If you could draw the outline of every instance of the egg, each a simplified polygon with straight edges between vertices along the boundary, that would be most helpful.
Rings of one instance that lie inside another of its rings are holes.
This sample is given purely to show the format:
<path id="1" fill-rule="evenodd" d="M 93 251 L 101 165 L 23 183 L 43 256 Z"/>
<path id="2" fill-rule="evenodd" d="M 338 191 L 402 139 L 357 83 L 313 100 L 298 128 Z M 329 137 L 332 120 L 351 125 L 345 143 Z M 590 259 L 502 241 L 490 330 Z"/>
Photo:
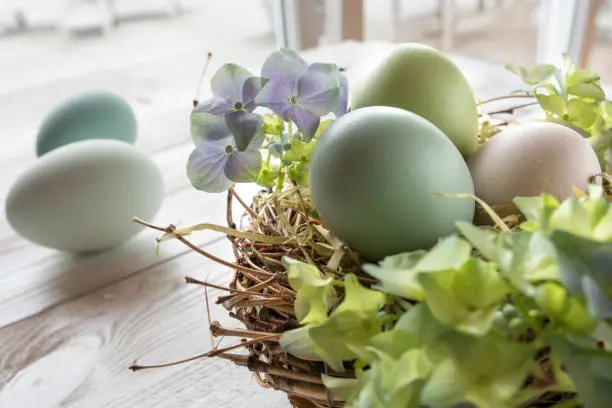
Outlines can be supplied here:
<path id="1" fill-rule="evenodd" d="M 445 197 L 437 193 L 474 193 L 473 182 L 463 157 L 442 131 L 422 117 L 400 108 L 377 106 L 358 109 L 341 116 L 322 134 L 313 152 L 309 170 L 310 191 L 314 206 L 320 218 L 332 233 L 367 259 L 378 260 L 386 256 L 406 251 L 431 248 L 442 236 L 456 232 L 455 223 L 460 220 L 472 221 L 476 203 L 470 198 Z"/>
<path id="2" fill-rule="evenodd" d="M 513 209 L 513 201 L 515 197 L 528 197 L 548 193 L 560 200 L 573 196 L 573 186 L 584 191 L 588 190 L 589 178 L 601 172 L 601 166 L 593 149 L 585 138 L 567 126 L 550 122 L 536 122 L 520 125 L 510 126 L 487 141 L 467 161 L 474 182 L 476 195 L 484 200 L 487 204 L 504 208 L 504 213 L 511 213 Z"/>
<path id="3" fill-rule="evenodd" d="M 38 131 L 36 145 L 36 153 L 39 157 L 59 147 L 73 142 L 90 139 L 111 139 L 118 140 L 133 144 L 136 138 L 137 124 L 132 108 L 124 99 L 115 94 L 103 91 L 96 91 L 79 94 L 62 102 L 47 114 Z"/>
<path id="4" fill-rule="evenodd" d="M 402 108 L 422 116 L 442 130 L 466 158 L 477 149 L 478 115 L 473 91 L 460 69 L 443 53 L 431 47 L 416 43 L 403 43 L 395 46 L 389 54 L 364 71 L 361 78 L 357 80 L 350 99 L 351 110 L 369 106 L 388 106 Z"/>
<path id="5" fill-rule="evenodd" d="M 105 250 L 120 245 L 138 233 L 143 228 L 132 221 L 132 216 L 151 220 L 161 206 L 164 188 L 161 174 L 157 167 L 143 152 L 132 146 L 121 141 L 102 139 L 92 139 L 74 143 L 55 149 L 40 158 L 18 178 L 11 187 L 5 205 L 7 219 L 12 228 L 23 237 L 39 245 L 70 252 L 85 252 Z"/>

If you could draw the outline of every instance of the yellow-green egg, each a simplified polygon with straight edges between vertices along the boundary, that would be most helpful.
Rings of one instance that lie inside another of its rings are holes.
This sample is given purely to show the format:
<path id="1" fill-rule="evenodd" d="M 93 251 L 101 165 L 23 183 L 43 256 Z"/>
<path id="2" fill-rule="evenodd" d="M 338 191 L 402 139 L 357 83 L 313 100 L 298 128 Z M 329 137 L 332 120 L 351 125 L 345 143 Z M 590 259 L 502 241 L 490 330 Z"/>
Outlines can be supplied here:
<path id="1" fill-rule="evenodd" d="M 402 108 L 422 116 L 442 130 L 466 158 L 477 149 L 478 117 L 473 91 L 460 69 L 443 53 L 431 47 L 416 43 L 403 43 L 395 46 L 391 52 L 381 60 L 376 62 L 357 82 L 352 91 L 350 102 L 351 109 L 357 109 L 368 106 L 388 106 Z"/>
<path id="2" fill-rule="evenodd" d="M 405 251 L 430 248 L 443 236 L 456 232 L 455 223 L 460 220 L 472 221 L 476 203 L 471 199 L 445 197 L 439 194 L 474 193 L 474 187 L 468 168 L 461 154 L 441 130 L 422 117 L 400 108 L 378 106 L 358 109 L 341 116 L 321 136 L 313 152 L 309 173 L 311 196 L 317 213 L 331 232 L 365 257 L 374 260 Z"/>
<path id="3" fill-rule="evenodd" d="M 76 95 L 58 104 L 45 117 L 38 131 L 36 145 L 36 153 L 39 157 L 57 148 L 70 143 L 90 139 L 110 139 L 122 141 L 131 144 L 135 142 L 137 130 L 137 123 L 132 108 L 121 96 L 105 91 L 93 91 Z"/>

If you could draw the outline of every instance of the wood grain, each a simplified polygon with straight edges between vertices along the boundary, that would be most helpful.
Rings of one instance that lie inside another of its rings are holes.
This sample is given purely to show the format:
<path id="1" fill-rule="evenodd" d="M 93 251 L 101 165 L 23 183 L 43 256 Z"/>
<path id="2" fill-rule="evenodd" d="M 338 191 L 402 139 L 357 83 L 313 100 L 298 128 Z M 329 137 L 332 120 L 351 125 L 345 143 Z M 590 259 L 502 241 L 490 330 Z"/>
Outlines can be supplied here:
<path id="1" fill-rule="evenodd" d="M 152 364 L 182 359 L 211 350 L 202 287 L 185 285 L 183 277 L 188 275 L 220 285 L 228 285 L 231 271 L 212 262 L 191 251 L 184 256 L 174 259 L 69 303 L 62 305 L 0 330 L 0 407 L 7 407 L 154 407 L 249 407 L 287 407 L 286 398 L 283 394 L 260 389 L 248 371 L 223 360 L 201 360 L 179 366 L 133 373 L 126 368 L 136 359 L 142 364 Z M 231 260 L 232 254 L 229 243 L 225 240 L 206 248 L 224 259 Z M 235 327 L 222 307 L 213 305 L 211 312 L 213 319 Z M 209 289 L 209 296 L 212 301 L 223 292 Z"/>

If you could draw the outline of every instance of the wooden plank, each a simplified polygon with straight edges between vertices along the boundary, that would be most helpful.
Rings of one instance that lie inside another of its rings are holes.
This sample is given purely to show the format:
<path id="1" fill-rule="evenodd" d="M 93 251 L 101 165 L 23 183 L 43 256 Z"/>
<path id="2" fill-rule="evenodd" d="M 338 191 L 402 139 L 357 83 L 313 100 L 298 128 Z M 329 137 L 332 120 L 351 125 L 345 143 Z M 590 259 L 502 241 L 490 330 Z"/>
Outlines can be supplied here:
<path id="1" fill-rule="evenodd" d="M 245 408 L 254 406 L 274 408 L 289 407 L 282 393 L 261 389 L 246 368 L 237 367 L 228 361 L 212 359 L 195 361 L 184 365 L 133 373 L 126 368 L 135 360 L 144 365 L 179 360 L 211 350 L 203 291 L 200 286 L 189 286 L 184 283 L 184 275 L 206 280 L 221 285 L 227 285 L 231 271 L 191 251 L 186 255 L 155 267 L 145 273 L 132 277 L 72 302 L 61 305 L 0 330 L 0 407 L 113 407 L 118 408 L 149 407 L 222 407 Z M 211 310 L 212 318 L 232 327 L 240 327 L 239 322 L 233 323 L 223 307 L 212 305 Z M 223 258 L 231 260 L 230 242 L 224 241 L 208 247 L 210 251 Z M 223 292 L 211 289 L 208 294 L 212 302 Z"/>

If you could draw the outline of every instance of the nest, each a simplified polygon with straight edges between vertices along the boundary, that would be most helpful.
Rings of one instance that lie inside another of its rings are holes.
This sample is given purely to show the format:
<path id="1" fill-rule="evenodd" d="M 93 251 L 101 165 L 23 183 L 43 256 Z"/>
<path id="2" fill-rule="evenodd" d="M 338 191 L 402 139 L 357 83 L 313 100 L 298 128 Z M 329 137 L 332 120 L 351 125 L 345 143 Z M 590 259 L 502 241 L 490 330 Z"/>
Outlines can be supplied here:
<path id="1" fill-rule="evenodd" d="M 343 401 L 335 400 L 322 384 L 321 374 L 348 375 L 333 372 L 321 362 L 301 360 L 283 351 L 278 342 L 281 333 L 301 326 L 295 317 L 293 305 L 296 294 L 290 287 L 281 259 L 286 256 L 316 265 L 323 271 L 332 271 L 339 276 L 349 273 L 356 273 L 364 283 L 375 282 L 360 271 L 360 258 L 329 234 L 317 218 L 307 191 L 292 187 L 279 194 L 262 191 L 254 197 L 250 206 L 245 206 L 246 211 L 242 219 L 247 231 L 287 240 L 283 243 L 254 242 L 245 237 L 228 237 L 232 243 L 237 265 L 229 288 L 237 292 L 218 298 L 217 303 L 228 309 L 230 317 L 238 319 L 247 330 L 238 334 L 250 340 L 246 346 L 249 354 L 246 358 L 233 355 L 230 359 L 254 372 L 261 386 L 286 392 L 294 408 L 344 407 Z M 231 202 L 234 197 L 244 203 L 231 189 L 228 195 L 228 223 L 230 227 L 235 227 L 231 212 Z M 229 331 L 214 322 L 211 329 L 214 336 L 225 336 Z M 270 333 L 276 336 L 264 340 Z"/>
<path id="2" fill-rule="evenodd" d="M 231 211 L 233 199 L 239 200 L 245 209 L 239 231 L 246 231 L 240 236 L 227 236 L 232 244 L 236 260 L 229 294 L 218 298 L 216 302 L 228 310 L 229 316 L 240 321 L 245 329 L 232 329 L 221 326 L 218 322 L 211 322 L 211 334 L 215 337 L 238 337 L 242 340 L 237 346 L 211 352 L 207 355 L 226 359 L 253 372 L 258 382 L 262 387 L 275 389 L 286 393 L 292 406 L 298 408 L 340 408 L 345 406 L 345 402 L 332 396 L 324 386 L 321 378 L 322 374 L 338 377 L 354 376 L 350 366 L 344 373 L 334 372 L 322 362 L 299 359 L 285 352 L 278 342 L 284 332 L 301 326 L 294 313 L 295 292 L 291 289 L 281 259 L 285 256 L 316 265 L 324 272 L 332 272 L 339 277 L 352 272 L 366 285 L 377 282 L 361 271 L 362 259 L 332 236 L 318 219 L 306 190 L 291 187 L 281 193 L 260 191 L 248 206 L 232 189 L 228 194 L 228 227 L 233 229 L 237 227 Z M 532 403 L 529 407 L 549 407 L 571 398 L 573 394 L 548 392 Z M 544 350 L 537 359 L 545 372 L 549 370 L 548 353 Z M 520 220 L 517 214 L 511 214 L 503 220 L 512 228 L 517 228 Z M 228 352 L 237 347 L 244 347 L 249 352 L 245 355 Z M 269 242 L 262 242 L 262 236 L 270 237 Z M 257 234 L 257 239 L 248 239 L 252 233 Z"/>

